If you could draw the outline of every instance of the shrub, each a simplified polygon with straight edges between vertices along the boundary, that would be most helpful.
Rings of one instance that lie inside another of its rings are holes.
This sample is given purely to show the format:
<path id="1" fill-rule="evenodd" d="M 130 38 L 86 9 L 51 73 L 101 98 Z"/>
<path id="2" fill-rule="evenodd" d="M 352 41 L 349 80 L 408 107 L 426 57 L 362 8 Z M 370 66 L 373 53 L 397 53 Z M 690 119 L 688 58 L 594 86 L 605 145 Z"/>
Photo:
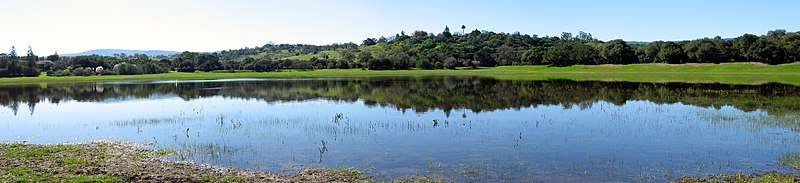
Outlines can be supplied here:
<path id="1" fill-rule="evenodd" d="M 38 77 L 41 73 L 38 69 L 29 67 L 24 67 L 23 70 L 22 75 L 28 77 Z"/>

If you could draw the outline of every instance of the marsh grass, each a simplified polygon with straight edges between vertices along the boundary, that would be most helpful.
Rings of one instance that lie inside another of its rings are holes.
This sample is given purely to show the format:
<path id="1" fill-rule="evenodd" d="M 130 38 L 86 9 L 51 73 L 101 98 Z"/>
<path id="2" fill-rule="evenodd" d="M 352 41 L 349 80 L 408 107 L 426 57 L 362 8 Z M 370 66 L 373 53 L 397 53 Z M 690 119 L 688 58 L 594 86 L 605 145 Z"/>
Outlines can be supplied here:
<path id="1" fill-rule="evenodd" d="M 335 114 L 333 118 L 333 122 L 337 124 L 342 120 L 345 118 L 343 113 L 339 113 Z"/>
<path id="2" fill-rule="evenodd" d="M 200 177 L 200 182 L 209 183 L 230 183 L 241 182 L 245 182 L 246 178 L 239 176 L 226 176 L 208 175 L 204 175 Z"/>
<path id="3" fill-rule="evenodd" d="M 457 170 L 456 171 L 460 174 L 471 175 L 475 175 L 479 173 L 480 171 L 478 166 L 466 164 L 461 164 Z"/>
<path id="4" fill-rule="evenodd" d="M 337 169 L 326 169 L 326 173 L 329 174 L 341 174 L 348 175 L 356 177 L 361 176 L 361 174 L 359 170 L 354 168 L 349 168 L 341 167 Z"/>
<path id="5" fill-rule="evenodd" d="M 0 147 L 5 148 L 16 148 L 23 147 L 24 145 L 24 143 L 0 143 Z"/>
<path id="6" fill-rule="evenodd" d="M 51 154 L 60 152 L 65 151 L 78 151 L 80 147 L 65 145 L 61 145 L 49 146 L 40 148 L 28 149 L 21 149 L 22 146 L 18 145 L 13 145 L 7 150 L 3 154 L 4 157 L 31 157 L 42 158 Z"/>
<path id="7" fill-rule="evenodd" d="M 800 153 L 796 152 L 792 152 L 794 153 L 790 153 L 782 154 L 782 155 L 778 157 L 779 164 L 782 166 L 795 170 L 800 170 Z"/>
<path id="8" fill-rule="evenodd" d="M 160 150 L 153 151 L 153 155 L 158 156 L 164 156 L 177 155 L 178 153 L 176 151 L 168 149 L 158 149 Z"/>
<path id="9" fill-rule="evenodd" d="M 235 149 L 235 148 L 217 144 L 211 143 L 184 143 L 180 145 L 180 149 L 175 152 L 180 160 L 206 159 L 214 161 L 221 161 L 223 157 L 228 156 L 235 156 L 235 153 L 241 149 Z"/>
<path id="10" fill-rule="evenodd" d="M 3 171 L 4 175 L 0 178 L 6 181 L 15 182 L 59 182 L 59 180 L 50 173 L 38 171 L 32 168 L 28 167 L 10 167 Z"/>
<path id="11" fill-rule="evenodd" d="M 12 167 L 4 170 L 2 175 L 0 175 L 0 182 L 16 182 L 25 183 L 23 182 L 38 183 L 42 182 L 51 183 L 67 182 L 70 183 L 119 183 L 126 182 L 126 180 L 120 177 L 111 175 L 92 175 L 74 174 L 58 175 L 44 171 L 39 170 L 29 167 Z"/>
<path id="12" fill-rule="evenodd" d="M 728 114 L 717 111 L 712 111 L 704 110 L 697 113 L 701 117 L 712 123 L 718 125 L 745 129 L 753 131 L 762 129 L 766 127 L 777 127 L 784 128 L 796 132 L 800 132 L 800 116 L 788 114 L 778 115 L 753 115 L 749 114 L 739 115 Z"/>
<path id="13" fill-rule="evenodd" d="M 149 119 L 140 119 L 124 120 L 114 121 L 110 122 L 111 125 L 119 127 L 128 127 L 135 126 L 133 127 L 144 126 L 151 126 L 167 124 L 173 124 L 178 123 L 195 120 L 200 120 L 200 118 L 153 118 Z"/>

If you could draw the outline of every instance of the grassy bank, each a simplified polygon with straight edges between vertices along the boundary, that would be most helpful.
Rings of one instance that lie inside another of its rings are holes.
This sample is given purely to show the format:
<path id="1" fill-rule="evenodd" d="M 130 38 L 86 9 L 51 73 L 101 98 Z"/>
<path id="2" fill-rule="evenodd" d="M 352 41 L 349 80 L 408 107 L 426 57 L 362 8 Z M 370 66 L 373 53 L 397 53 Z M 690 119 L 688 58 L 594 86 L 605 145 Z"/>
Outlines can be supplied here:
<path id="1" fill-rule="evenodd" d="M 107 141 L 82 144 L 36 145 L 17 143 L 0 143 L 0 182 L 374 182 L 374 180 L 354 169 L 311 169 L 290 175 L 274 174 L 266 172 L 257 172 L 215 167 L 184 162 L 172 162 L 164 160 L 158 157 L 175 153 L 169 150 L 146 150 L 133 144 Z M 395 180 L 394 182 L 420 181 L 425 182 L 443 182 L 437 179 L 417 178 L 405 180 Z"/>
<path id="2" fill-rule="evenodd" d="M 606 65 L 588 66 L 584 65 L 565 67 L 531 66 L 508 66 L 470 70 L 400 70 L 380 71 L 353 69 L 342 70 L 330 69 L 307 71 L 259 72 L 224 73 L 208 73 L 204 72 L 186 73 L 173 72 L 164 74 L 136 75 L 97 76 L 79 77 L 51 77 L 15 78 L 0 78 L 0 85 L 5 84 L 67 83 L 78 82 L 123 81 L 172 80 L 225 79 L 234 78 L 296 78 L 300 77 L 321 78 L 349 78 L 399 76 L 477 76 L 494 77 L 500 79 L 517 79 L 532 80 L 555 79 L 617 81 L 646 82 L 695 82 L 710 83 L 755 84 L 773 82 L 800 85 L 800 63 L 771 66 L 755 63 L 728 63 L 726 64 L 690 64 L 678 65 L 656 64 Z"/>

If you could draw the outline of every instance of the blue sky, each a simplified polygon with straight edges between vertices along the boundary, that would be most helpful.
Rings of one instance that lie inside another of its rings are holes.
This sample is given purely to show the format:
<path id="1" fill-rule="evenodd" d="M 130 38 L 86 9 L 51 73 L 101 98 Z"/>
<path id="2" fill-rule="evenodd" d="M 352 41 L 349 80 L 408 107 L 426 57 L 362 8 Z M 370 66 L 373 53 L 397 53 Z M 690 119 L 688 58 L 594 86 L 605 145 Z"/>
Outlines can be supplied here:
<path id="1" fill-rule="evenodd" d="M 696 0 L 644 1 L 638 0 L 598 1 L 582 0 L 572 1 L 496 0 L 491 1 L 445 0 L 349 0 L 324 1 L 320 0 L 264 1 L 231 0 L 225 1 L 199 0 L 173 0 L 169 1 L 149 0 L 69 0 L 0 0 L 3 8 L 0 14 L 0 52 L 8 52 L 11 46 L 17 46 L 18 52 L 23 52 L 31 44 L 36 54 L 70 53 L 103 48 L 190 51 L 214 51 L 263 45 L 267 42 L 321 44 L 352 42 L 360 43 L 364 38 L 394 35 L 401 31 L 425 30 L 431 32 L 441 32 L 446 24 L 454 31 L 459 30 L 461 25 L 466 25 L 468 30 L 478 29 L 499 32 L 520 32 L 524 34 L 558 35 L 562 32 L 588 31 L 601 40 L 620 39 L 639 41 L 670 40 L 682 40 L 716 36 L 735 37 L 745 33 L 760 35 L 775 29 L 786 29 L 790 31 L 800 31 L 800 1 L 783 0 L 763 1 L 730 0 L 724 1 Z"/>

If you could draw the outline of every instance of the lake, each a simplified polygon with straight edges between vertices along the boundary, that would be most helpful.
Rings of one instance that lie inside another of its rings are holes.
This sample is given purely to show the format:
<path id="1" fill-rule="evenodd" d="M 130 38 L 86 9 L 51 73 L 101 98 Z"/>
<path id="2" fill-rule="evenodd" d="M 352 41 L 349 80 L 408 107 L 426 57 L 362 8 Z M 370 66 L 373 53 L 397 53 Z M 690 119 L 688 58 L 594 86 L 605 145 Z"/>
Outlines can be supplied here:
<path id="1" fill-rule="evenodd" d="M 124 82 L 6 86 L 0 87 L 0 142 L 52 143 L 83 142 L 98 140 L 116 140 L 148 144 L 148 148 L 176 150 L 180 154 L 168 158 L 174 160 L 191 160 L 214 165 L 278 173 L 292 173 L 305 168 L 327 168 L 354 167 L 382 180 L 414 176 L 434 176 L 460 182 L 553 182 L 611 182 L 666 181 L 683 176 L 762 171 L 800 173 L 781 165 L 781 157 L 800 153 L 800 87 L 780 84 L 746 85 L 672 83 L 646 83 L 552 80 L 500 80 L 478 77 L 381 77 L 356 79 L 245 79 L 190 81 Z"/>

